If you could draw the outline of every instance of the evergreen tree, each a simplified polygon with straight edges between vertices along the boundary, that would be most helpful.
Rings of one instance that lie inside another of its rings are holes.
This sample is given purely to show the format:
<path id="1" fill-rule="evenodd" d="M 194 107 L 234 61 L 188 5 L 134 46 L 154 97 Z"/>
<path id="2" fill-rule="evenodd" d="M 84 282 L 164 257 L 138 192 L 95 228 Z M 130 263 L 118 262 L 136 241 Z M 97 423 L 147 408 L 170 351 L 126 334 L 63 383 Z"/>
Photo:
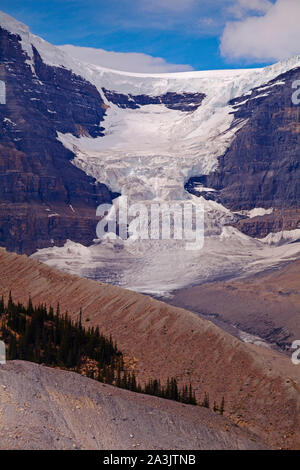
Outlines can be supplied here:
<path id="1" fill-rule="evenodd" d="M 206 408 L 209 408 L 210 406 L 209 397 L 208 393 L 205 393 L 203 403 L 202 401 L 202 406 Z"/>
<path id="2" fill-rule="evenodd" d="M 5 309 L 4 299 L 3 295 L 2 295 L 0 303 L 0 315 L 2 315 L 4 313 Z"/>
<path id="3" fill-rule="evenodd" d="M 220 408 L 220 414 L 222 415 L 224 414 L 225 404 L 225 399 L 223 395 Z"/>
<path id="4" fill-rule="evenodd" d="M 176 377 L 168 378 L 166 386 L 162 386 L 159 379 L 151 379 L 143 388 L 137 381 L 134 371 L 130 372 L 126 370 L 122 352 L 118 350 L 117 346 L 112 337 L 107 338 L 100 332 L 99 327 L 85 329 L 82 325 L 82 310 L 80 309 L 79 319 L 74 323 L 67 312 L 61 316 L 59 303 L 57 306 L 55 315 L 52 306 L 48 307 L 44 304 L 34 306 L 30 297 L 26 306 L 13 303 L 11 291 L 6 306 L 2 295 L 0 302 L 0 338 L 8 344 L 8 360 L 19 359 L 40 363 L 71 370 L 84 374 L 91 378 L 139 393 L 146 393 L 160 397 L 190 404 L 196 404 L 195 394 L 191 385 L 185 386 L 179 391 Z"/>

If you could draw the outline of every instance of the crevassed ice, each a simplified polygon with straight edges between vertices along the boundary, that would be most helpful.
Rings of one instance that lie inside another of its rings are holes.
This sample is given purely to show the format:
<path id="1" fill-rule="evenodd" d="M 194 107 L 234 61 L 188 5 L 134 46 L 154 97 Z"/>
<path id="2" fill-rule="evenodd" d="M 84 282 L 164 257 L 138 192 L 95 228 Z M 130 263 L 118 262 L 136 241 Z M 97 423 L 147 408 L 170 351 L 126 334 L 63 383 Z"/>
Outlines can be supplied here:
<path id="1" fill-rule="evenodd" d="M 184 243 L 177 241 L 148 241 L 137 243 L 107 240 L 88 247 L 69 241 L 61 248 L 53 247 L 39 251 L 33 256 L 47 263 L 78 274 L 92 277 L 133 289 L 159 295 L 183 286 L 228 276 L 241 276 L 299 256 L 299 243 L 295 243 L 295 233 L 292 237 L 293 243 L 282 243 L 291 240 L 286 233 L 281 237 L 272 236 L 267 240 L 254 240 L 225 225 L 234 219 L 235 215 L 218 204 L 193 197 L 184 191 L 184 182 L 193 175 L 207 174 L 216 168 L 218 158 L 230 144 L 242 122 L 232 128 L 232 116 L 228 102 L 235 97 L 244 96 L 246 102 L 253 87 L 262 87 L 263 93 L 268 93 L 267 82 L 288 70 L 300 65 L 300 56 L 279 63 L 262 69 L 190 72 L 167 74 L 137 74 L 114 71 L 79 61 L 31 33 L 27 26 L 0 12 L 0 26 L 21 37 L 21 45 L 34 72 L 32 44 L 37 49 L 45 63 L 57 66 L 63 66 L 93 83 L 102 95 L 102 87 L 122 93 L 143 94 L 155 96 L 170 92 L 203 92 L 207 96 L 199 109 L 193 113 L 184 113 L 166 108 L 162 105 L 146 106 L 137 110 L 121 110 L 110 103 L 104 123 L 106 137 L 96 139 L 58 134 L 59 140 L 76 155 L 73 163 L 98 180 L 106 184 L 113 190 L 128 196 L 131 201 L 147 201 L 190 200 L 195 204 L 203 203 L 205 207 L 206 234 L 204 248 L 198 252 L 186 252 Z"/>

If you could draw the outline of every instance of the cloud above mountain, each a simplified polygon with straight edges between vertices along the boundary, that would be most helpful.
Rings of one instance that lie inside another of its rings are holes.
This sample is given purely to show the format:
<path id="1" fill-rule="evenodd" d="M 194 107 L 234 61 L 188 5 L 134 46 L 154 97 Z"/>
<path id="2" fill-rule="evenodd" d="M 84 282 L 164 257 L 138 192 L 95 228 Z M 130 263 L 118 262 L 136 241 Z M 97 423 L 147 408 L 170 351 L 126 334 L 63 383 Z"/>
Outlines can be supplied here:
<path id="1" fill-rule="evenodd" d="M 29 25 L 34 33 L 55 44 L 73 44 L 84 49 L 71 52 L 83 59 L 108 68 L 119 69 L 126 71 L 151 73 L 174 72 L 194 69 L 214 69 L 227 68 L 229 64 L 234 67 L 242 67 L 246 64 L 255 66 L 270 63 L 298 54 L 300 50 L 300 29 L 298 23 L 300 16 L 300 0 L 120 0 L 52 0 L 50 11 L 47 2 L 32 0 L 22 3 L 22 9 L 18 8 L 21 0 L 1 0 L 1 7 L 8 13 Z"/>
<path id="2" fill-rule="evenodd" d="M 172 64 L 159 57 L 155 57 L 141 53 L 132 53 L 114 52 L 98 49 L 68 45 L 63 45 L 58 47 L 76 59 L 107 68 L 129 72 L 152 73 L 158 73 L 179 72 L 193 70 L 193 68 L 189 65 Z"/>
<path id="3" fill-rule="evenodd" d="M 264 62 L 284 59 L 300 53 L 300 29 L 299 25 L 300 15 L 300 0 L 277 0 L 275 5 L 268 1 L 260 0 L 254 0 L 250 1 L 239 0 L 235 6 L 236 16 L 242 18 L 237 21 L 231 21 L 227 23 L 221 38 L 221 44 L 220 48 L 222 56 L 232 61 L 243 59 L 249 61 L 257 61 Z M 258 14 L 247 16 L 243 10 L 243 6 L 248 9 L 252 2 L 253 6 Z"/>
<path id="4" fill-rule="evenodd" d="M 228 11 L 231 12 L 236 18 L 241 18 L 246 14 L 250 12 L 261 13 L 266 13 L 272 6 L 273 5 L 271 1 L 267 0 L 236 0 L 229 6 Z"/>

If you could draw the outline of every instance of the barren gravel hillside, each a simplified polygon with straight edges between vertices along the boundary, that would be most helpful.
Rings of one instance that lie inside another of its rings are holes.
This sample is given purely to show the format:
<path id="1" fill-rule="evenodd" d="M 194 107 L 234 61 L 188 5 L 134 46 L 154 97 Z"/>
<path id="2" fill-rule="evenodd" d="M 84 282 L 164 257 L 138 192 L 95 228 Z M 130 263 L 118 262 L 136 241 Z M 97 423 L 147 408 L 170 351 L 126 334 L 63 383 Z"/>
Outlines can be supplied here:
<path id="1" fill-rule="evenodd" d="M 76 374 L 20 361 L 13 361 L 0 367 L 0 449 L 159 449 L 256 449 L 262 447 L 257 437 L 239 429 L 226 419 L 204 408 L 185 405 L 170 401 L 126 391 L 102 384 Z"/>
<path id="2" fill-rule="evenodd" d="M 150 378 L 160 378 L 164 383 L 170 376 L 176 376 L 180 384 L 191 382 L 199 398 L 203 399 L 204 392 L 209 392 L 211 403 L 215 400 L 218 404 L 225 397 L 225 415 L 233 421 L 259 435 L 271 445 L 283 448 L 300 448 L 300 367 L 292 364 L 290 359 L 276 352 L 246 344 L 226 333 L 211 323 L 188 311 L 167 305 L 152 298 L 111 286 L 69 275 L 27 258 L 0 250 L 0 289 L 6 296 L 11 288 L 15 300 L 26 301 L 30 293 L 34 303 L 43 302 L 54 305 L 59 301 L 63 310 L 67 309 L 77 318 L 81 306 L 85 325 L 99 325 L 102 331 L 113 336 L 121 350 L 127 355 L 129 363 L 135 368 L 138 379 L 142 382 Z"/>

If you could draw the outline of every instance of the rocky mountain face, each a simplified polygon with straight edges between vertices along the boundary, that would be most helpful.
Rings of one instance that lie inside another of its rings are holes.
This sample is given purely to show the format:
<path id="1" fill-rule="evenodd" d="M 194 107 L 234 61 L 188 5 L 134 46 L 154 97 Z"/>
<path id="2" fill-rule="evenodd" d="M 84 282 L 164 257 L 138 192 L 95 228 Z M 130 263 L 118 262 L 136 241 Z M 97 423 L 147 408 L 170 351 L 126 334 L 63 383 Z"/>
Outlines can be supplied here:
<path id="1" fill-rule="evenodd" d="M 30 254 L 40 248 L 63 245 L 68 238 L 88 246 L 96 236 L 96 207 L 102 203 L 110 203 L 115 195 L 105 185 L 98 183 L 71 163 L 75 155 L 61 144 L 57 139 L 57 132 L 70 133 L 78 137 L 83 136 L 98 137 L 104 134 L 101 124 L 107 108 L 97 88 L 86 80 L 63 67 L 54 67 L 45 64 L 33 45 L 33 54 L 34 71 L 30 65 L 28 56 L 22 47 L 21 37 L 0 27 L 0 80 L 4 81 L 6 86 L 6 103 L 0 106 L 0 244 L 13 251 Z M 162 103 L 171 108 L 191 112 L 200 106 L 205 94 L 184 94 L 168 93 L 160 97 L 155 97 L 123 95 L 103 89 L 104 94 L 112 103 L 116 103 L 121 107 L 135 108 L 148 104 Z"/>
<path id="2" fill-rule="evenodd" d="M 264 238 L 270 233 L 277 233 L 283 231 L 290 231 L 298 229 L 300 226 L 300 207 L 295 209 L 280 209 L 276 210 L 270 214 L 248 218 L 242 218 L 234 224 L 237 229 L 249 236 L 257 238 Z"/>
<path id="3" fill-rule="evenodd" d="M 218 168 L 209 175 L 196 179 L 205 186 L 217 190 L 209 196 L 233 210 L 240 210 L 251 209 L 255 207 L 274 208 L 294 208 L 300 206 L 300 106 L 293 104 L 292 99 L 293 90 L 292 83 L 300 79 L 300 67 L 279 76 L 262 87 L 254 89 L 246 96 L 235 99 L 229 103 L 235 108 L 233 126 L 239 121 L 246 120 L 245 124 L 237 133 L 232 143 L 224 155 L 218 159 Z"/>
<path id="4" fill-rule="evenodd" d="M 239 121 L 246 120 L 246 124 L 238 131 L 232 143 L 226 152 L 218 160 L 217 170 L 207 175 L 191 178 L 186 185 L 187 190 L 197 195 L 203 195 L 208 199 L 213 199 L 235 211 L 250 209 L 257 207 L 276 209 L 274 214 L 243 221 L 236 225 L 240 230 L 250 236 L 265 237 L 268 233 L 284 230 L 291 230 L 299 227 L 300 187 L 300 106 L 292 103 L 293 88 L 291 84 L 300 79 L 300 67 L 278 76 L 263 87 L 253 89 L 250 94 L 233 100 L 229 103 L 235 108 L 233 126 Z M 213 192 L 202 192 L 194 188 L 196 183 L 216 190 Z"/>
<path id="5" fill-rule="evenodd" d="M 159 96 L 135 95 L 129 94 L 127 95 L 113 91 L 110 91 L 103 88 L 103 91 L 107 99 L 112 103 L 123 109 L 129 108 L 130 109 L 137 109 L 142 106 L 154 104 L 164 104 L 167 108 L 184 112 L 190 112 L 194 111 L 200 107 L 202 102 L 205 97 L 205 93 L 181 93 L 169 92 L 163 95 Z"/>
<path id="6" fill-rule="evenodd" d="M 26 32 L 26 26 L 20 25 L 20 35 L 9 32 L 4 25 L 0 30 L 0 80 L 6 83 L 6 104 L 0 104 L 0 245 L 17 252 L 31 254 L 39 248 L 63 245 L 67 239 L 86 245 L 91 244 L 96 235 L 96 207 L 103 202 L 110 203 L 117 194 L 110 191 L 110 177 L 101 178 L 101 169 L 87 168 L 86 162 L 81 166 L 72 162 L 77 153 L 75 148 L 68 148 L 56 137 L 70 134 L 76 137 L 90 137 L 92 141 L 104 135 L 104 120 L 116 119 L 108 133 L 120 132 L 112 137 L 108 150 L 120 140 L 129 134 L 128 142 L 139 141 L 133 157 L 145 153 L 144 146 L 152 142 L 153 135 L 141 134 L 141 140 L 137 139 L 131 127 L 129 132 L 124 121 L 133 116 L 128 114 L 148 105 L 153 105 L 178 114 L 170 115 L 153 113 L 153 121 L 161 122 L 153 152 L 154 157 L 167 155 L 168 159 L 154 170 L 156 175 L 165 173 L 163 165 L 178 172 L 174 159 L 194 157 L 189 166 L 181 165 L 180 181 L 187 191 L 219 202 L 233 211 L 247 210 L 258 207 L 275 209 L 274 216 L 263 217 L 251 222 L 244 218 L 236 226 L 248 235 L 262 237 L 271 231 L 299 227 L 297 211 L 300 205 L 299 167 L 300 125 L 300 107 L 292 103 L 292 83 L 300 78 L 300 68 L 282 67 L 281 72 L 260 71 L 258 81 L 253 74 L 229 75 L 188 75 L 177 78 L 129 75 L 96 69 L 92 66 L 76 63 L 66 56 L 62 60 L 57 49 Z M 114 187 L 118 186 L 121 172 L 112 160 L 111 176 Z M 179 180 L 179 174 L 167 175 L 171 185 Z M 148 110 L 140 117 L 146 119 L 144 126 L 151 127 L 152 122 L 147 116 Z M 141 173 L 151 177 L 147 164 Z M 54 65 L 48 65 L 49 56 L 55 56 Z M 232 108 L 233 122 L 225 109 Z M 225 121 L 224 129 L 219 115 L 220 109 Z M 30 58 L 26 48 L 29 43 L 32 51 Z M 5 16 L 4 23 L 16 24 Z M 221 136 L 233 132 L 233 139 Z M 125 174 L 132 176 L 134 165 Z M 222 93 L 222 79 L 226 90 Z M 177 187 L 173 194 L 180 194 Z M 144 160 L 136 164 L 144 165 Z"/>
<path id="7" fill-rule="evenodd" d="M 70 162 L 75 156 L 57 140 L 57 131 L 79 135 L 99 136 L 103 132 L 100 124 L 105 112 L 103 100 L 95 87 L 80 77 L 65 69 L 45 65 L 37 51 L 34 50 L 35 73 L 27 62 L 28 58 L 21 46 L 21 38 L 0 28 L 0 79 L 6 83 L 6 104 L 0 106 L 0 245 L 21 253 L 32 253 L 37 249 L 55 244 L 62 245 L 68 237 L 84 243 L 90 243 L 95 238 L 96 216 L 96 207 L 103 202 L 111 202 L 113 195 L 106 186 L 99 184 Z"/>

